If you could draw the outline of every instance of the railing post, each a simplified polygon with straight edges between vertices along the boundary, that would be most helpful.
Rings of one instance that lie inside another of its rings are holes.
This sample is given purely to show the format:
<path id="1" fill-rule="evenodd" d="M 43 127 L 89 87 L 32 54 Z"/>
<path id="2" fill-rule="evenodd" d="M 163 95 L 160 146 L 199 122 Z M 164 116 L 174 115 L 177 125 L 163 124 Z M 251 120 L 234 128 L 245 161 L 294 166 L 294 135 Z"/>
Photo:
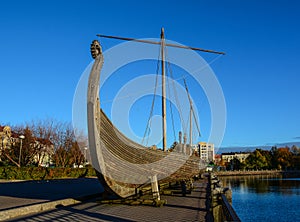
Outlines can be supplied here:
<path id="1" fill-rule="evenodd" d="M 151 181 L 151 185 L 153 198 L 155 200 L 160 200 L 159 188 L 158 187 L 157 175 L 152 176 L 150 177 Z"/>
<path id="2" fill-rule="evenodd" d="M 239 222 L 240 220 L 236 213 L 232 207 L 231 205 L 232 201 L 232 191 L 228 188 L 224 188 L 223 189 L 222 184 L 218 178 L 214 175 L 210 173 L 209 176 L 209 183 L 211 190 L 211 209 L 214 219 L 215 222 L 228 221 L 232 221 Z"/>

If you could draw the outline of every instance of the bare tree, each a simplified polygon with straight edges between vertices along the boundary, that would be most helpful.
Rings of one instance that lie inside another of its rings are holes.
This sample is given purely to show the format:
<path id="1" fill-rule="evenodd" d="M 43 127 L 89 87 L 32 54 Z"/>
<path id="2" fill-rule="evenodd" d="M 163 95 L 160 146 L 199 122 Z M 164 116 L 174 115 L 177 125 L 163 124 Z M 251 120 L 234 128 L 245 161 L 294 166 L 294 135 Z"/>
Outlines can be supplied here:
<path id="1" fill-rule="evenodd" d="M 57 128 L 57 131 L 55 135 L 54 142 L 57 145 L 58 149 L 56 149 L 53 158 L 57 166 L 65 167 L 67 166 L 71 166 L 74 164 L 78 166 L 84 161 L 84 157 L 82 153 L 76 140 L 76 138 L 72 127 L 71 124 L 66 123 Z"/>
<path id="2" fill-rule="evenodd" d="M 21 125 L 13 127 L 14 135 L 16 139 L 15 143 L 12 144 L 11 148 L 2 153 L 2 159 L 4 157 L 12 163 L 19 166 L 19 157 L 21 157 L 21 166 L 32 165 L 42 165 L 46 162 L 50 163 L 50 157 L 56 166 L 64 167 L 71 166 L 74 164 L 78 166 L 84 162 L 85 158 L 83 154 L 83 149 L 87 147 L 87 140 L 83 133 L 76 133 L 78 141 L 76 139 L 71 123 L 56 121 L 52 119 L 47 119 L 45 120 L 32 121 L 24 126 Z M 25 137 L 22 141 L 22 149 L 20 153 L 20 142 L 19 135 L 24 135 Z"/>
<path id="3" fill-rule="evenodd" d="M 82 152 L 79 147 L 77 142 L 74 142 L 72 145 L 70 152 L 71 156 L 71 159 L 70 159 L 73 164 L 77 167 L 79 167 L 83 162 L 84 164 L 85 158 Z"/>

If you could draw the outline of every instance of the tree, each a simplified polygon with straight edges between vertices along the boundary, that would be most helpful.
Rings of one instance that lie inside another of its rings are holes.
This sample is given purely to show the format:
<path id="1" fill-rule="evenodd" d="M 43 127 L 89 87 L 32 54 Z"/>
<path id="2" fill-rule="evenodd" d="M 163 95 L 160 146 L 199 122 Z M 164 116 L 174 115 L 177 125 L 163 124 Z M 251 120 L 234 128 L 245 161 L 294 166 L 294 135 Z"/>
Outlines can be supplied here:
<path id="1" fill-rule="evenodd" d="M 229 170 L 241 170 L 245 168 L 245 164 L 242 163 L 239 159 L 235 157 L 235 158 L 232 159 L 229 164 L 228 167 Z"/>
<path id="2" fill-rule="evenodd" d="M 67 150 L 63 147 L 62 146 L 57 149 L 56 149 L 54 154 L 53 154 L 52 158 L 55 164 L 55 166 L 60 167 L 67 167 L 69 162 L 70 155 L 69 155 Z"/>
<path id="3" fill-rule="evenodd" d="M 71 163 L 72 163 L 77 167 L 78 167 L 83 163 L 85 162 L 85 158 L 82 152 L 79 147 L 77 142 L 73 142 L 72 145 L 70 152 L 71 157 L 70 158 Z"/>
<path id="4" fill-rule="evenodd" d="M 295 154 L 292 158 L 292 165 L 293 169 L 298 170 L 300 170 L 300 155 L 295 156 Z"/>
<path id="5" fill-rule="evenodd" d="M 1 155 L 2 164 L 7 165 L 13 165 L 11 164 L 18 166 L 19 166 L 18 159 L 18 155 L 16 145 L 16 143 L 13 143 L 10 148 L 11 149 L 6 149 L 2 150 Z M 18 147 L 20 147 L 20 145 L 17 146 Z"/>
<path id="6" fill-rule="evenodd" d="M 56 165 L 57 166 L 64 167 L 71 166 L 74 164 L 78 166 L 84 162 L 84 157 L 76 140 L 76 138 L 72 127 L 71 124 L 64 124 L 57 128 L 57 132 L 55 134 L 54 142 L 56 149 L 55 147 L 55 152 L 53 156 L 53 159 Z"/>
<path id="7" fill-rule="evenodd" d="M 41 126 L 40 125 L 28 124 L 24 127 L 25 126 L 20 126 L 14 127 L 14 132 L 18 135 L 24 135 L 24 139 L 22 140 L 21 159 L 21 166 L 36 165 L 36 166 L 40 165 L 43 161 L 46 155 L 49 156 L 51 155 L 51 151 L 49 148 L 53 147 L 51 142 L 48 138 L 42 137 L 37 133 L 37 128 Z M 20 147 L 20 140 L 18 140 L 14 147 L 16 148 L 15 153 Z"/>
<path id="8" fill-rule="evenodd" d="M 273 169 L 277 169 L 279 168 L 278 163 L 278 148 L 275 146 L 273 146 L 270 151 L 271 157 L 271 164 Z"/>
<path id="9" fill-rule="evenodd" d="M 34 164 L 34 157 L 38 151 L 35 139 L 32 134 L 32 131 L 27 127 L 24 128 L 19 126 L 19 127 L 15 128 L 14 133 L 16 133 L 17 138 L 16 142 L 12 143 L 12 145 L 9 150 L 5 150 L 5 154 L 8 160 L 12 163 L 20 167 L 21 166 L 25 166 Z M 25 137 L 22 141 L 22 148 L 21 145 L 21 139 L 18 138 L 18 135 L 24 135 Z"/>
<path id="10" fill-rule="evenodd" d="M 284 147 L 286 148 L 278 148 L 277 158 L 279 169 L 282 169 L 287 170 L 290 166 L 291 168 L 292 158 L 292 153 L 290 151 L 289 147 Z"/>
<path id="11" fill-rule="evenodd" d="M 47 162 L 46 165 L 50 166 L 49 165 L 51 162 L 51 157 L 53 154 L 53 145 L 51 141 L 47 139 L 40 138 L 36 138 L 37 142 L 38 149 L 36 150 L 38 151 L 35 157 L 36 164 L 40 166 L 44 166 L 41 164 L 45 164 L 45 162 Z"/>
<path id="12" fill-rule="evenodd" d="M 266 157 L 261 154 L 260 149 L 257 149 L 247 157 L 245 161 L 246 167 L 250 169 L 257 169 L 255 170 L 266 169 L 268 165 L 268 163 Z"/>
<path id="13" fill-rule="evenodd" d="M 22 133 L 25 137 L 22 142 L 21 157 L 21 166 L 34 165 L 34 158 L 37 154 L 39 150 L 39 148 L 33 135 L 32 132 L 28 126 L 26 126 Z"/>
<path id="14" fill-rule="evenodd" d="M 80 148 L 87 147 L 87 140 L 85 134 L 81 133 L 76 133 L 78 141 L 76 139 L 71 123 L 54 121 L 51 118 L 44 121 L 33 121 L 25 126 L 16 126 L 13 131 L 15 140 L 10 146 L 9 149 L 5 149 L 1 150 L 1 158 L 0 160 L 2 164 L 13 164 L 19 167 L 19 157 L 21 157 L 21 166 L 35 165 L 50 164 L 50 156 L 57 166 L 63 167 L 72 166 L 74 163 L 78 166 L 84 162 L 85 158 Z M 20 153 L 20 142 L 19 135 L 24 135 L 25 137 L 22 142 L 21 156 Z"/>
<path id="15" fill-rule="evenodd" d="M 267 165 L 266 164 L 265 169 L 272 169 L 272 157 L 271 152 L 267 150 L 263 150 L 259 149 L 259 151 L 262 155 L 263 156 L 265 157 Z"/>
<path id="16" fill-rule="evenodd" d="M 293 145 L 290 150 L 292 154 L 296 156 L 300 155 L 300 148 L 299 148 L 295 145 Z"/>

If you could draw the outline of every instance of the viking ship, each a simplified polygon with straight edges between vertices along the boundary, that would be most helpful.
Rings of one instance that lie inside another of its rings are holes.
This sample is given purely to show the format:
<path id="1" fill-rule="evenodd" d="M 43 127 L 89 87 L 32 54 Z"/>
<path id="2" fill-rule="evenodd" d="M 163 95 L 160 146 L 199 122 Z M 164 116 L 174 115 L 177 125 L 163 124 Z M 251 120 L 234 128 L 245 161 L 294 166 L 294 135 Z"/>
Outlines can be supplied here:
<path id="1" fill-rule="evenodd" d="M 91 45 L 91 53 L 94 60 L 92 68 L 89 75 L 87 98 L 87 108 L 88 140 L 92 164 L 96 171 L 98 177 L 106 192 L 113 194 L 121 198 L 125 198 L 136 195 L 138 188 L 151 184 L 153 195 L 159 198 L 159 183 L 186 180 L 198 175 L 201 170 L 207 166 L 198 156 L 193 154 L 190 144 L 186 144 L 186 140 L 175 147 L 172 152 L 166 149 L 167 144 L 166 135 L 166 120 L 163 118 L 163 150 L 155 150 L 137 143 L 128 138 L 116 128 L 106 115 L 101 108 L 101 103 L 99 93 L 100 75 L 104 60 L 104 58 L 100 44 L 96 39 Z M 162 61 L 162 67 L 164 67 L 164 47 L 168 46 L 186 48 L 208 52 L 219 53 L 214 51 L 169 44 L 165 42 L 163 28 L 160 42 L 119 37 L 99 35 L 101 37 L 106 37 L 161 45 Z M 165 98 L 165 91 L 162 95 L 163 102 L 162 103 L 163 117 L 165 116 L 166 105 Z M 162 82 L 164 85 L 164 68 L 162 68 Z"/>

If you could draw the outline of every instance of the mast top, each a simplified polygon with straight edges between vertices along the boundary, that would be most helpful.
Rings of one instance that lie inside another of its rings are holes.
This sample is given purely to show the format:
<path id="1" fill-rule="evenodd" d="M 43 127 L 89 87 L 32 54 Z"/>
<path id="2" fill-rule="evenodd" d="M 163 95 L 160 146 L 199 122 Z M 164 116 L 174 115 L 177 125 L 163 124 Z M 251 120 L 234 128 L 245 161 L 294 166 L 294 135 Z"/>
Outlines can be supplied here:
<path id="1" fill-rule="evenodd" d="M 166 38 L 164 36 L 164 28 L 162 26 L 161 31 L 161 39 L 162 39 Z"/>

